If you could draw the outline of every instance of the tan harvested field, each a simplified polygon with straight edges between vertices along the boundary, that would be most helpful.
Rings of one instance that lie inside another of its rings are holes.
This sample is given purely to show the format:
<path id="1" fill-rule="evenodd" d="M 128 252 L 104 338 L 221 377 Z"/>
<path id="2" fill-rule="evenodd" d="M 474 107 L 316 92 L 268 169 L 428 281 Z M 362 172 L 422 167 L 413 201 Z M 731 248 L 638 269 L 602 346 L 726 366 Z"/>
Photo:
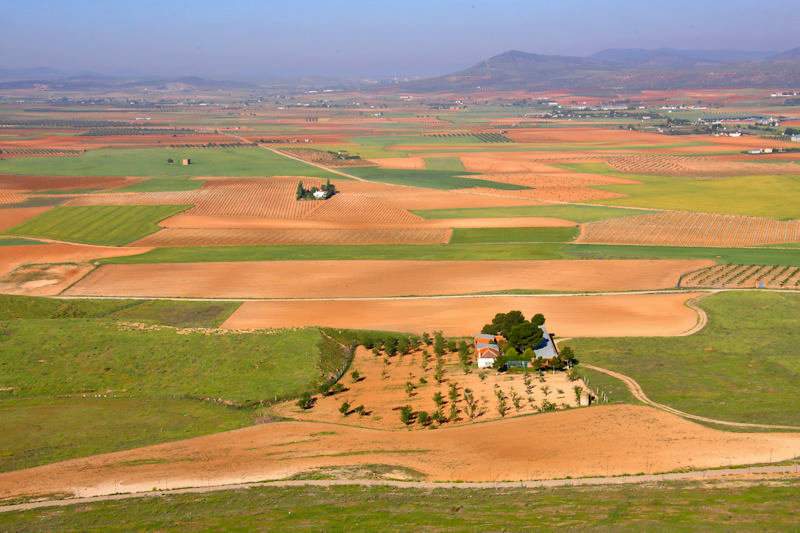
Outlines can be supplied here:
<path id="1" fill-rule="evenodd" d="M 565 296 L 469 297 L 459 298 L 424 299 L 251 302 L 244 302 L 222 326 L 229 329 L 257 329 L 283 327 L 326 326 L 345 328 L 403 331 L 421 335 L 425 331 L 440 330 L 447 336 L 469 336 L 480 330 L 490 316 L 518 308 L 528 317 L 540 312 L 546 315 L 551 332 L 562 337 L 672 336 L 682 334 L 695 326 L 698 320 L 696 312 L 685 305 L 686 301 L 698 294 L 670 294 Z"/>
<path id="2" fill-rule="evenodd" d="M 608 144 L 610 148 L 615 145 L 634 144 L 662 144 L 666 142 L 664 135 L 617 129 L 604 129 L 593 127 L 578 127 L 563 128 L 543 128 L 517 129 L 509 131 L 507 136 L 516 142 L 523 143 L 541 143 L 545 144 L 570 143 L 588 143 L 592 144 L 603 143 Z"/>
<path id="3" fill-rule="evenodd" d="M 157 264 L 115 264 L 103 265 L 70 289 L 68 294 L 83 296 L 141 296 L 239 298 L 319 298 L 462 294 L 515 289 L 570 291 L 613 291 L 658 289 L 675 287 L 681 274 L 715 264 L 709 260 L 628 260 L 486 261 L 341 260 L 337 261 L 288 261 Z M 286 283 L 290 279 L 313 280 L 313 283 Z"/>
<path id="4" fill-rule="evenodd" d="M 165 229 L 132 243 L 133 246 L 198 246 L 295 244 L 443 244 L 449 241 L 451 232 L 443 228 L 377 228 L 363 227 L 361 228 L 256 228 L 220 229 L 198 228 L 169 228 Z"/>
<path id="5" fill-rule="evenodd" d="M 800 220 L 783 221 L 758 217 L 675 211 L 664 211 L 640 215 L 636 215 L 587 223 L 582 226 L 582 232 L 576 242 L 591 243 L 690 246 L 707 246 L 732 247 L 795 242 L 800 241 Z"/>
<path id="6" fill-rule="evenodd" d="M 372 162 L 383 168 L 396 169 L 423 170 L 426 168 L 424 158 L 420 157 L 410 156 L 408 157 L 384 158 L 375 158 L 369 160 Z"/>
<path id="7" fill-rule="evenodd" d="M 50 209 L 49 205 L 44 207 L 11 208 L 0 209 L 0 231 L 3 231 L 38 215 Z"/>
<path id="8" fill-rule="evenodd" d="M 95 267 L 88 263 L 81 263 L 69 262 L 69 263 L 24 265 L 4 276 L 0 276 L 0 293 L 33 296 L 47 296 L 56 295 L 91 271 Z"/>
<path id="9" fill-rule="evenodd" d="M 681 285 L 685 287 L 738 288 L 755 288 L 759 287 L 777 289 L 800 289 L 800 267 L 794 266 L 731 265 L 719 265 L 699 270 L 688 275 L 681 280 Z"/>
<path id="10" fill-rule="evenodd" d="M 472 354 L 470 372 L 465 374 L 457 352 L 447 353 L 442 358 L 444 371 L 441 384 L 435 378 L 437 361 L 429 346 L 423 349 L 431 354 L 426 356 L 421 349 L 388 357 L 383 351 L 379 356 L 360 346 L 349 369 L 359 371 L 359 381 L 354 381 L 349 373 L 340 381 L 346 389 L 342 392 L 328 395 L 317 394 L 313 397 L 314 407 L 305 411 L 292 402 L 277 404 L 273 409 L 276 413 L 287 418 L 312 421 L 325 420 L 355 426 L 398 430 L 405 427 L 398 414 L 404 405 L 411 405 L 415 414 L 422 411 L 432 414 L 438 410 L 432 396 L 438 391 L 445 400 L 439 410 L 444 419 L 432 426 L 447 427 L 499 419 L 503 417 L 536 414 L 545 401 L 555 404 L 558 409 L 579 407 L 574 388 L 579 385 L 586 392 L 587 386 L 580 380 L 570 381 L 565 371 L 544 373 L 540 376 L 533 371 L 529 372 L 527 386 L 523 374 L 501 373 L 491 369 L 478 370 Z M 476 403 L 476 410 L 471 419 L 464 398 L 465 390 L 470 390 Z M 350 412 L 346 417 L 338 410 L 344 400 L 353 407 L 364 406 L 364 413 Z M 500 416 L 498 395 L 501 391 L 505 403 L 504 416 Z M 418 422 L 410 425 L 411 429 L 426 430 L 429 426 L 421 426 Z M 411 395 L 407 395 L 406 386 L 409 381 L 415 386 Z M 455 402 L 448 396 L 453 388 L 458 394 Z M 453 404 L 457 411 L 455 417 L 451 417 Z"/>
<path id="11" fill-rule="evenodd" d="M 319 467 L 382 463 L 420 470 L 431 481 L 496 481 L 652 473 L 691 468 L 697 469 L 787 460 L 797 455 L 800 434 L 732 433 L 707 428 L 649 407 L 620 405 L 591 407 L 430 431 L 397 432 L 320 423 L 292 421 L 270 423 L 187 440 L 67 461 L 0 475 L 0 498 L 66 493 L 83 496 L 194 486 L 202 486 L 286 478 Z"/>

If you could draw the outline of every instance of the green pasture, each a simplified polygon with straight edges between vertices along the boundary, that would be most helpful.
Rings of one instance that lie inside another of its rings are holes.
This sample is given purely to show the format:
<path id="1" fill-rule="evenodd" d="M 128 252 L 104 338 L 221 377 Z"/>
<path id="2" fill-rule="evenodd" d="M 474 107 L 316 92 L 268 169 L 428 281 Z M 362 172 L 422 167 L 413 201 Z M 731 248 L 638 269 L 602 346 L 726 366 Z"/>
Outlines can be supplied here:
<path id="1" fill-rule="evenodd" d="M 98 453 L 244 426 L 263 414 L 259 406 L 294 397 L 315 387 L 321 376 L 320 331 L 313 328 L 239 334 L 205 330 L 178 330 L 166 326 L 217 328 L 240 304 L 217 302 L 114 300 L 60 300 L 0 295 L 0 351 L 3 355 L 0 365 L 0 429 L 6 437 L 0 452 L 0 472 L 92 453 Z M 231 402 L 235 407 L 213 403 L 209 398 Z"/>
<path id="2" fill-rule="evenodd" d="M 460 189 L 483 187 L 504 190 L 523 190 L 531 188 L 525 186 L 463 176 L 474 174 L 469 172 L 446 170 L 420 170 L 388 169 L 377 167 L 347 167 L 346 172 L 364 179 L 371 181 L 443 190 Z"/>
<path id="3" fill-rule="evenodd" d="M 433 170 L 457 172 L 467 172 L 460 158 L 456 157 L 435 157 L 433 158 L 424 158 L 425 166 L 427 170 Z"/>
<path id="4" fill-rule="evenodd" d="M 336 175 L 314 166 L 279 155 L 269 150 L 257 147 L 238 147 L 232 148 L 160 148 L 126 149 L 105 149 L 91 150 L 77 156 L 67 157 L 23 157 L 0 160 L 0 173 L 21 174 L 88 176 L 152 176 L 175 177 L 202 176 L 255 176 L 259 177 L 281 175 L 338 178 Z M 188 166 L 181 166 L 180 161 L 189 157 L 193 163 Z M 172 165 L 167 162 L 169 158 L 174 159 Z"/>
<path id="5" fill-rule="evenodd" d="M 797 525 L 797 501 L 800 496 L 800 483 L 790 477 L 769 482 L 713 480 L 709 481 L 542 488 L 444 488 L 426 489 L 355 485 L 320 487 L 257 487 L 198 494 L 194 493 L 104 501 L 5 513 L 0 514 L 0 528 L 7 532 L 110 531 L 217 531 L 221 530 L 264 531 L 527 531 L 531 530 L 640 531 L 793 531 Z M 373 464 L 363 468 L 385 473 L 401 468 L 383 464 Z"/>
<path id="6" fill-rule="evenodd" d="M 159 230 L 158 222 L 181 212 L 191 206 L 156 205 L 158 206 L 58 206 L 9 229 L 4 233 L 21 236 L 45 238 L 57 240 L 98 245 L 120 246 L 153 233 Z"/>
<path id="7" fill-rule="evenodd" d="M 579 244 L 566 244 L 559 250 L 564 256 L 577 259 L 711 259 L 720 264 L 740 264 L 794 266 L 800 266 L 800 250 L 792 249 L 693 247 L 664 246 L 615 245 Z"/>
<path id="8" fill-rule="evenodd" d="M 508 243 L 531 242 L 565 242 L 573 240 L 579 234 L 579 228 L 575 227 L 522 227 L 518 228 L 454 228 L 450 241 L 451 244 L 464 243 Z"/>
<path id="9" fill-rule="evenodd" d="M 558 218 L 573 221 L 579 223 L 588 222 L 630 215 L 641 215 L 647 211 L 614 208 L 610 207 L 603 207 L 568 205 L 554 205 L 552 206 L 519 206 L 497 207 L 415 210 L 411 211 L 425 219 L 495 218 L 516 217 L 539 217 Z"/>
<path id="10" fill-rule="evenodd" d="M 0 246 L 8 246 L 27 245 L 31 245 L 44 244 L 43 242 L 29 239 L 22 238 L 8 237 L 4 237 L 0 236 Z"/>
<path id="11" fill-rule="evenodd" d="M 257 415 L 253 410 L 228 408 L 210 403 L 181 398 L 160 398 L 114 397 L 114 395 L 95 393 L 69 397 L 41 397 L 18 399 L 3 398 L 0 402 L 0 431 L 3 435 L 3 446 L 0 452 L 0 472 L 15 470 L 57 461 L 155 444 L 240 428 L 251 424 Z"/>
<path id="12" fill-rule="evenodd" d="M 630 178 L 642 182 L 635 184 L 620 184 L 596 186 L 594 188 L 626 195 L 628 197 L 596 200 L 597 203 L 625 206 L 757 216 L 781 219 L 800 218 L 800 203 L 787 201 L 787 198 L 800 198 L 800 172 L 796 175 L 742 176 L 701 180 L 690 178 L 668 177 L 645 175 L 629 175 L 618 172 L 603 164 L 592 163 L 588 164 L 567 164 L 558 166 L 576 171 Z"/>
<path id="13" fill-rule="evenodd" d="M 800 294 L 768 292 L 723 292 L 706 297 L 699 304 L 708 312 L 709 324 L 700 331 L 688 337 L 620 338 L 582 338 L 569 341 L 581 361 L 621 372 L 638 381 L 647 395 L 653 400 L 692 414 L 735 422 L 800 426 L 800 352 L 797 348 L 796 332 L 800 326 Z"/>

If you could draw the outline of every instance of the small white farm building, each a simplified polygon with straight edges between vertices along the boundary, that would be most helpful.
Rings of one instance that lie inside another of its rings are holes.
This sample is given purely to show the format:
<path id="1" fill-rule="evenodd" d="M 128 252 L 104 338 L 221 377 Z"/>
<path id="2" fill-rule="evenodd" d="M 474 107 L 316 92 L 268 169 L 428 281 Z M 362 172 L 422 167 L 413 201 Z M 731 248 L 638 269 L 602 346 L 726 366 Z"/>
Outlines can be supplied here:
<path id="1" fill-rule="evenodd" d="M 498 343 L 504 341 L 502 337 L 498 336 L 483 334 L 474 335 L 477 363 L 479 368 L 488 368 L 493 366 L 497 358 L 501 353 Z M 558 351 L 552 336 L 548 332 L 545 326 L 541 324 L 540 328 L 543 332 L 543 340 L 534 350 L 536 360 L 537 359 L 549 360 L 558 357 Z"/>

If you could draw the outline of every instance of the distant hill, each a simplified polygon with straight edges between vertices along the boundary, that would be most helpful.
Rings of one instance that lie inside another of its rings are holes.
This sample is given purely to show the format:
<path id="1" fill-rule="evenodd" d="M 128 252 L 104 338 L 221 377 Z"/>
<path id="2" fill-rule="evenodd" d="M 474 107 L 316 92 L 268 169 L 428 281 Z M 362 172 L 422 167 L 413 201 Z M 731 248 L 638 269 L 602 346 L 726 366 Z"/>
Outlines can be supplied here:
<path id="1" fill-rule="evenodd" d="M 656 50 L 642 49 L 608 49 L 594 54 L 590 57 L 598 60 L 628 65 L 650 65 L 691 66 L 704 63 L 735 63 L 757 61 L 763 60 L 777 54 L 775 51 L 708 50 L 682 50 L 666 48 Z"/>
<path id="2" fill-rule="evenodd" d="M 756 87 L 800 87 L 800 47 L 780 54 L 723 50 L 678 50 L 608 49 L 589 57 L 560 56 L 535 54 L 514 50 L 503 53 L 452 74 L 398 84 L 396 87 L 413 92 L 444 92 L 456 90 L 537 90 L 573 88 L 579 89 L 666 89 L 751 86 Z"/>
<path id="3" fill-rule="evenodd" d="M 790 50 L 777 54 L 773 55 L 768 58 L 771 61 L 800 61 L 800 47 L 797 47 Z"/>
<path id="4" fill-rule="evenodd" d="M 165 78 L 119 78 L 87 74 L 77 76 L 56 78 L 10 79 L 6 81 L 0 82 L 0 89 L 30 89 L 38 87 L 54 90 L 65 90 L 72 91 L 106 89 L 146 89 L 163 91 L 214 90 L 244 89 L 259 87 L 255 84 L 239 81 L 213 80 L 197 77 Z"/>

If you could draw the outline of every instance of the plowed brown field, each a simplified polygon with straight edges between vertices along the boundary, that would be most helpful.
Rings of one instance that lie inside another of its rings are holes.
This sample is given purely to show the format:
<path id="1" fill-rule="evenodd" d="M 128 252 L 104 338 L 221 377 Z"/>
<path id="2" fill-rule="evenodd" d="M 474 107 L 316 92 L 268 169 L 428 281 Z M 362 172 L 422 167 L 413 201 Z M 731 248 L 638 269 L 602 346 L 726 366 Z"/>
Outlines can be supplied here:
<path id="1" fill-rule="evenodd" d="M 37 245 L 0 246 L 0 275 L 4 275 L 25 264 L 31 264 L 77 262 L 87 262 L 97 258 L 112 257 L 127 255 L 133 255 L 146 252 L 150 248 L 124 248 L 66 244 L 41 244 Z"/>
<path id="2" fill-rule="evenodd" d="M 69 290 L 71 295 L 242 298 L 301 298 L 366 297 L 459 294 L 516 289 L 576 291 L 584 290 L 593 291 L 643 290 L 675 287 L 681 274 L 715 264 L 708 260 L 611 260 L 515 261 L 375 261 L 342 260 L 338 261 L 289 261 L 159 264 L 104 264 Z M 306 283 L 288 283 L 293 279 L 314 281 Z"/>
<path id="3" fill-rule="evenodd" d="M 194 486 L 216 485 L 284 478 L 319 467 L 382 463 L 416 469 L 433 481 L 489 481 L 596 476 L 662 472 L 689 468 L 698 469 L 786 460 L 795 457 L 800 439 L 796 434 L 737 433 L 714 430 L 649 407 L 622 405 L 592 407 L 430 431 L 396 432 L 309 422 L 277 422 L 171 443 L 62 462 L 20 471 L 0 474 L 0 498 L 65 493 L 84 496 Z"/>
<path id="4" fill-rule="evenodd" d="M 196 246 L 302 244 L 443 244 L 448 242 L 451 232 L 446 229 L 404 228 L 265 228 L 220 229 L 167 228 L 133 243 L 132 246 Z"/>
<path id="5" fill-rule="evenodd" d="M 697 313 L 684 304 L 697 294 L 672 294 L 564 296 L 466 297 L 462 298 L 396 299 L 309 301 L 246 302 L 222 325 L 226 329 L 257 329 L 283 327 L 318 326 L 399 331 L 421 334 L 426 331 L 441 330 L 446 336 L 468 336 L 480 330 L 490 316 L 518 308 L 528 317 L 540 312 L 546 315 L 552 333 L 565 337 L 672 336 L 684 333 L 697 324 Z"/>
<path id="6" fill-rule="evenodd" d="M 719 265 L 697 271 L 682 279 L 681 285 L 687 287 L 740 288 L 800 289 L 800 267 L 792 266 L 742 265 Z"/>
<path id="7" fill-rule="evenodd" d="M 673 211 L 666 211 L 642 215 L 637 215 L 586 223 L 577 242 L 615 244 L 638 244 L 731 247 L 794 242 L 800 241 L 800 220 L 785 221 L 756 217 Z"/>

